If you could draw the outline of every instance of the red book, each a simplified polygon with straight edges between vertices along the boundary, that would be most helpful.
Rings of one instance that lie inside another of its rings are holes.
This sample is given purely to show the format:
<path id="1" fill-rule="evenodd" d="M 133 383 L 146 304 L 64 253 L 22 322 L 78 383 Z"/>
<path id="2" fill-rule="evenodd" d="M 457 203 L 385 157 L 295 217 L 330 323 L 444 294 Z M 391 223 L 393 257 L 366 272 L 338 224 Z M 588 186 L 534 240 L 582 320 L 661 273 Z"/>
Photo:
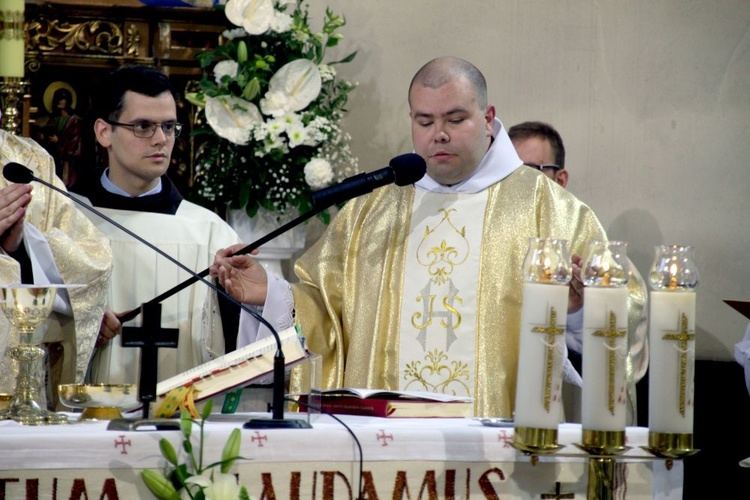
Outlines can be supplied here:
<path id="1" fill-rule="evenodd" d="M 319 403 L 322 410 L 327 413 L 372 416 L 390 418 L 472 417 L 473 411 L 473 403 L 471 398 L 424 392 L 406 391 L 384 391 L 364 389 L 336 389 L 324 392 L 320 395 Z M 300 399 L 303 404 L 309 400 L 306 395 L 302 395 Z"/>

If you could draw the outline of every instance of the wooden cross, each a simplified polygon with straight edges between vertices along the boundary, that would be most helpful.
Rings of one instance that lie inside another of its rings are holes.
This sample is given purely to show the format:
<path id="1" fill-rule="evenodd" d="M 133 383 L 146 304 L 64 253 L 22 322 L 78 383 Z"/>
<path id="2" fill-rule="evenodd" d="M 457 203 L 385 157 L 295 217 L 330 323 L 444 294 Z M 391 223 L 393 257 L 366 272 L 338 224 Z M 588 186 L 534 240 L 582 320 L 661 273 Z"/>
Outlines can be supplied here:
<path id="1" fill-rule="evenodd" d="M 565 328 L 561 328 L 557 326 L 556 309 L 551 306 L 549 325 L 545 327 L 534 327 L 532 330 L 533 333 L 542 333 L 547 335 L 546 364 L 544 399 L 544 408 L 549 413 L 552 388 L 552 376 L 555 354 L 554 341 L 555 343 L 555 335 L 560 335 L 565 333 Z"/>
<path id="2" fill-rule="evenodd" d="M 145 303 L 141 305 L 142 323 L 141 327 L 123 327 L 121 342 L 123 347 L 137 347 L 141 349 L 141 363 L 138 395 L 143 407 L 143 418 L 147 420 L 149 411 L 149 403 L 156 401 L 156 391 L 158 368 L 158 348 L 174 348 L 178 347 L 179 330 L 174 328 L 167 329 L 161 327 L 161 303 Z"/>
<path id="3" fill-rule="evenodd" d="M 609 316 L 609 325 L 607 329 L 594 331 L 592 336 L 605 337 L 608 350 L 608 409 L 613 416 L 615 412 L 615 379 L 616 357 L 615 344 L 617 339 L 626 335 L 627 331 L 623 329 L 617 329 L 617 320 L 616 313 L 610 311 Z"/>
<path id="4" fill-rule="evenodd" d="M 555 491 L 551 493 L 545 493 L 541 494 L 541 499 L 552 499 L 556 500 L 569 499 L 575 499 L 575 493 L 565 493 L 561 492 L 561 483 L 556 481 L 555 486 Z"/>
<path id="5" fill-rule="evenodd" d="M 679 322 L 680 326 L 680 330 L 676 332 L 669 332 L 663 336 L 663 340 L 673 340 L 679 342 L 680 360 L 680 385 L 679 410 L 682 416 L 685 416 L 686 399 L 687 381 L 687 352 L 688 342 L 694 340 L 695 334 L 688 333 L 688 318 L 684 313 L 680 313 Z"/>

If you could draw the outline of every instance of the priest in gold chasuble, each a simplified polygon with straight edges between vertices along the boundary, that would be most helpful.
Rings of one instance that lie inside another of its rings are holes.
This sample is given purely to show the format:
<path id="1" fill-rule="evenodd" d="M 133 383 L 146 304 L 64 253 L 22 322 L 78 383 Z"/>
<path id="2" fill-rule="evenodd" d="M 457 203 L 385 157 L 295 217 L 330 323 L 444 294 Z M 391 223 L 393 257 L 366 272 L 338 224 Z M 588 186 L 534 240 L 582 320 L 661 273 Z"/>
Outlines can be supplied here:
<path id="1" fill-rule="evenodd" d="M 606 233 L 590 208 L 539 172 L 523 166 L 492 105 L 488 105 L 485 78 L 472 64 L 456 58 L 440 58 L 427 63 L 414 77 L 409 92 L 414 150 L 427 161 L 427 175 L 411 187 L 386 186 L 346 204 L 318 242 L 296 262 L 295 270 L 301 282 L 292 284 L 295 318 L 307 340 L 309 349 L 323 356 L 323 385 L 433 391 L 474 396 L 476 416 L 511 417 L 514 410 L 523 284 L 522 267 L 530 237 L 549 237 L 568 240 L 570 252 L 582 254 L 589 240 L 606 240 Z M 269 310 L 278 280 L 268 279 L 249 258 L 233 260 L 220 257 L 212 271 L 237 299 L 265 307 L 262 314 L 271 320 L 275 315 Z M 252 285 L 263 282 L 259 294 Z M 293 381 L 300 384 L 299 372 Z"/>
<path id="2" fill-rule="evenodd" d="M 54 344 L 56 348 L 50 347 L 50 357 L 55 364 L 51 379 L 64 383 L 82 382 L 98 335 L 109 285 L 111 266 L 111 253 L 106 240 L 69 199 L 40 184 L 33 184 L 30 201 L 23 216 L 21 244 L 13 257 L 5 245 L 11 229 L 7 229 L 2 236 L 3 251 L 0 257 L 0 284 L 13 284 L 22 282 L 37 284 L 75 284 L 84 286 L 58 292 L 51 316 L 38 332 L 41 336 L 34 341 Z M 31 169 L 35 176 L 64 190 L 64 184 L 56 177 L 53 160 L 43 148 L 30 139 L 16 136 L 0 130 L 0 166 L 14 161 Z M 18 343 L 17 333 L 6 334 L 10 329 L 5 317 L 0 313 L 0 383 L 4 388 L 13 387 L 17 368 L 6 352 L 7 347 Z M 12 185 L 3 178 L 0 182 L 0 188 L 5 195 Z"/>

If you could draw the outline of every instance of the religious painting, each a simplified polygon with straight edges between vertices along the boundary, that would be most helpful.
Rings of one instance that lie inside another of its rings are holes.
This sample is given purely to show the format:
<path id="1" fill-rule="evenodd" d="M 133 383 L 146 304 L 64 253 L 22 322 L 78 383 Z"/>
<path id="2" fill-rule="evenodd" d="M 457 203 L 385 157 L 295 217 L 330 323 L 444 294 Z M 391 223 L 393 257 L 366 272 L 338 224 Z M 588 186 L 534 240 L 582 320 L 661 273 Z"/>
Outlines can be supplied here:
<path id="1" fill-rule="evenodd" d="M 33 121 L 32 135 L 50 154 L 54 158 L 57 174 L 67 186 L 71 186 L 77 179 L 82 168 L 81 163 L 83 156 L 83 137 L 85 125 L 85 121 L 79 112 L 79 91 L 66 81 L 57 80 L 49 83 L 41 94 L 41 102 L 37 104 L 36 108 L 40 113 Z"/>

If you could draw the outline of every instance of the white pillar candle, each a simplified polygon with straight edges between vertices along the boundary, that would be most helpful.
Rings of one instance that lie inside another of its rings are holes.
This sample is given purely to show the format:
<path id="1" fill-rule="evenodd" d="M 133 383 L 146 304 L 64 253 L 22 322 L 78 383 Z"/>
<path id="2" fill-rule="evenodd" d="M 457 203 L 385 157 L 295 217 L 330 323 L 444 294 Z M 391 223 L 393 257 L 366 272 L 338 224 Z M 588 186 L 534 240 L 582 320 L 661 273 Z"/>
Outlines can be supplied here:
<path id="1" fill-rule="evenodd" d="M 24 0 L 0 0 L 0 77 L 14 77 L 23 78 L 24 72 Z"/>
<path id="2" fill-rule="evenodd" d="M 628 344 L 627 330 L 628 324 L 627 310 L 628 290 L 624 287 L 615 287 L 611 288 L 592 286 L 587 286 L 584 290 L 583 342 L 582 364 L 583 368 L 582 417 L 582 426 L 585 430 L 608 431 L 624 431 L 626 426 L 626 364 Z"/>
<path id="3" fill-rule="evenodd" d="M 544 429 L 557 429 L 562 413 L 561 398 L 562 372 L 568 299 L 568 288 L 565 284 L 525 283 L 524 288 L 521 321 L 520 342 L 515 412 L 515 426 Z"/>
<path id="4" fill-rule="evenodd" d="M 686 291 L 651 291 L 650 296 L 649 329 L 650 364 L 649 369 L 650 378 L 649 395 L 649 431 L 657 433 L 693 434 L 693 392 L 695 349 L 695 312 L 696 294 Z"/>

